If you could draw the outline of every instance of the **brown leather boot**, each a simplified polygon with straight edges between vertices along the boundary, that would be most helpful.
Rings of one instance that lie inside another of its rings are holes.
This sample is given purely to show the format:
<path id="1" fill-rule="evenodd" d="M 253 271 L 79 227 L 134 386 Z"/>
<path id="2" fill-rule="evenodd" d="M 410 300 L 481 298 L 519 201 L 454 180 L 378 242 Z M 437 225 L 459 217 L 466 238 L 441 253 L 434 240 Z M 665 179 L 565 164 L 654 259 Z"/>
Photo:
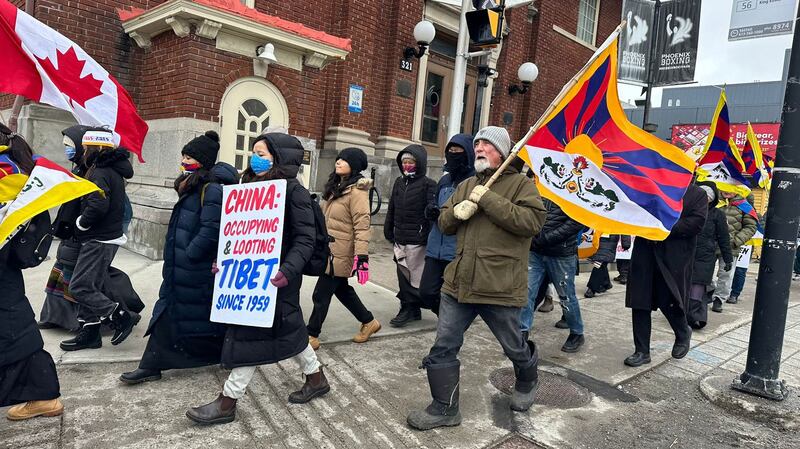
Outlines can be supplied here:
<path id="1" fill-rule="evenodd" d="M 330 391 L 330 386 L 323 372 L 323 368 L 321 366 L 316 374 L 307 375 L 305 383 L 300 390 L 290 394 L 288 399 L 290 403 L 294 403 L 299 404 L 306 403 L 313 399 L 324 395 Z"/>
<path id="2" fill-rule="evenodd" d="M 64 407 L 59 399 L 51 399 L 53 400 L 31 401 L 11 407 L 7 413 L 7 418 L 12 421 L 23 420 L 39 416 L 52 417 L 58 416 L 63 413 Z"/>
<path id="3" fill-rule="evenodd" d="M 381 328 L 381 323 L 376 319 L 374 319 L 368 323 L 362 324 L 358 333 L 353 338 L 354 343 L 363 343 L 369 340 L 369 339 L 373 334 L 378 332 Z"/>
<path id="4" fill-rule="evenodd" d="M 231 422 L 235 420 L 236 404 L 238 400 L 227 397 L 220 393 L 216 400 L 206 405 L 191 408 L 186 412 L 186 416 L 193 421 L 200 424 L 219 424 Z"/>

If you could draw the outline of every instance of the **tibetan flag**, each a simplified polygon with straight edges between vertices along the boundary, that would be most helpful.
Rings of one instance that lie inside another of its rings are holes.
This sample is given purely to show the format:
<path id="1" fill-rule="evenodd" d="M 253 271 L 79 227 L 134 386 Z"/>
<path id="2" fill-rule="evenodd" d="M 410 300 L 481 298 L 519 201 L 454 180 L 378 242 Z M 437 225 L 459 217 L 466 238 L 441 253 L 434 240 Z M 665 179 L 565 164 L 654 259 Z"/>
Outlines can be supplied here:
<path id="1" fill-rule="evenodd" d="M 637 127 L 628 121 L 620 104 L 617 89 L 618 32 L 614 32 L 589 62 L 563 90 L 552 112 L 543 117 L 540 127 L 533 130 L 519 154 L 536 174 L 537 185 L 543 196 L 555 202 L 573 219 L 601 233 L 634 235 L 653 240 L 664 240 L 681 214 L 684 194 L 692 179 L 695 162 L 679 149 Z"/>
<path id="2" fill-rule="evenodd" d="M 723 160 L 716 162 L 710 162 L 705 158 L 711 153 L 706 153 L 706 156 L 698 162 L 697 175 L 698 181 L 713 181 L 720 191 L 735 193 L 741 196 L 745 197 L 749 195 L 751 191 L 749 183 L 743 174 L 745 171 L 745 164 L 739 151 L 732 137 L 723 152 Z M 715 160 L 715 156 L 710 159 Z"/>
<path id="3" fill-rule="evenodd" d="M 592 229 L 586 229 L 578 234 L 578 248 L 577 250 L 579 259 L 587 259 L 596 253 L 599 248 L 599 245 L 601 236 Z"/>
<path id="4" fill-rule="evenodd" d="M 24 174 L 13 160 L 6 154 L 0 153 L 0 247 L 4 246 L 7 242 L 17 231 L 23 225 L 36 215 L 67 202 L 101 189 L 94 184 L 73 174 L 45 158 L 35 156 L 35 165 L 29 176 Z"/>
<path id="5" fill-rule="evenodd" d="M 756 185 L 764 188 L 768 188 L 770 183 L 772 172 L 772 167 L 774 164 L 770 158 L 764 154 L 761 148 L 757 137 L 750 123 L 748 123 L 746 142 L 742 152 L 742 159 L 745 165 L 745 170 L 753 179 Z"/>
<path id="6" fill-rule="evenodd" d="M 725 158 L 725 153 L 731 141 L 729 112 L 725 90 L 721 90 L 717 106 L 714 114 L 705 146 L 700 154 L 692 159 L 701 160 L 708 164 L 720 162 Z"/>

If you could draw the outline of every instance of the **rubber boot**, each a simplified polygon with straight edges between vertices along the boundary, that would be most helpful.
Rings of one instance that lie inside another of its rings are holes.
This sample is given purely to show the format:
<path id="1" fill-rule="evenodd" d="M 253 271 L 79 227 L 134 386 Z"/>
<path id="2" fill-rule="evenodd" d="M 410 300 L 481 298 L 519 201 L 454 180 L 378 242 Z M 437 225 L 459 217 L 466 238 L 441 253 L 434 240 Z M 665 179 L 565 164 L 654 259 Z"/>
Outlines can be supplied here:
<path id="1" fill-rule="evenodd" d="M 432 402 L 426 409 L 412 411 L 406 419 L 410 427 L 420 430 L 428 430 L 439 427 L 448 426 L 457 426 L 461 424 L 462 419 L 459 409 L 459 387 L 460 363 L 456 361 L 455 365 L 443 367 L 427 366 L 427 375 L 432 398 Z"/>
<path id="2" fill-rule="evenodd" d="M 532 355 L 533 363 L 530 367 L 521 369 L 516 364 L 514 368 L 516 378 L 514 391 L 510 403 L 510 408 L 515 411 L 523 412 L 528 410 L 534 402 L 536 389 L 538 385 L 538 351 L 534 342 L 527 340 Z"/>

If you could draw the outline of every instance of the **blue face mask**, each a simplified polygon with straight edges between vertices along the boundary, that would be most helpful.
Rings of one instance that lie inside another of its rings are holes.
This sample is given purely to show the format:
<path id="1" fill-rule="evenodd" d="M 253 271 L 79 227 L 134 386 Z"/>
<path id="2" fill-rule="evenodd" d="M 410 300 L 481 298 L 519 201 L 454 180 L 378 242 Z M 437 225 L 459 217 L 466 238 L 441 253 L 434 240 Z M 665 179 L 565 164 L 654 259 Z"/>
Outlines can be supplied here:
<path id="1" fill-rule="evenodd" d="M 263 173 L 268 171 L 273 167 L 273 162 L 270 160 L 253 153 L 250 159 L 250 168 L 257 174 Z"/>
<path id="2" fill-rule="evenodd" d="M 65 148 L 65 155 L 70 162 L 75 156 L 76 154 L 76 148 L 68 146 L 66 147 Z"/>

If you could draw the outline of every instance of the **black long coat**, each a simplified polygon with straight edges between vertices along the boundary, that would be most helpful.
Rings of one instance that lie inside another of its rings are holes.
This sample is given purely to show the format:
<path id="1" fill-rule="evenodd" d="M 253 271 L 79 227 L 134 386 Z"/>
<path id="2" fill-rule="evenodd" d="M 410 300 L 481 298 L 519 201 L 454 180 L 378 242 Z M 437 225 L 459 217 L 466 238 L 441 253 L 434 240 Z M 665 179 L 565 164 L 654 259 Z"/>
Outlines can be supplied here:
<path id="1" fill-rule="evenodd" d="M 26 296 L 22 270 L 9 264 L 8 257 L 11 244 L 7 244 L 0 252 L 0 285 L 2 285 L 2 294 L 0 294 L 0 367 L 23 360 L 43 348 L 43 341 L 35 319 L 33 310 Z"/>
<path id="2" fill-rule="evenodd" d="M 192 190 L 183 194 L 174 206 L 168 227 L 164 251 L 163 279 L 158 300 L 154 305 L 152 317 L 145 335 L 149 335 L 168 309 L 172 328 L 171 336 L 177 340 L 194 337 L 218 337 L 221 341 L 225 332 L 225 325 L 209 322 L 212 303 L 214 275 L 211 271 L 212 263 L 216 258 L 217 246 L 222 205 L 222 185 L 235 183 L 237 179 L 236 168 L 224 163 L 220 163 L 212 168 L 209 183 L 201 182 Z"/>
<path id="3" fill-rule="evenodd" d="M 713 183 L 702 183 L 711 187 L 716 196 L 709 204 L 708 216 L 704 226 L 697 240 L 692 277 L 692 284 L 708 285 L 712 283 L 715 268 L 717 261 L 717 249 L 719 248 L 725 262 L 733 263 L 734 258 L 731 248 L 727 219 L 724 213 L 717 207 L 719 194 Z"/>
<path id="4" fill-rule="evenodd" d="M 704 226 L 708 209 L 707 193 L 692 183 L 688 188 L 683 199 L 683 210 L 679 219 L 674 225 L 668 238 L 663 241 L 653 241 L 638 237 L 632 253 L 631 265 L 626 292 L 626 307 L 642 310 L 655 310 L 659 305 L 658 298 L 666 294 L 671 302 L 686 310 L 686 300 L 691 281 L 694 255 L 698 235 Z M 663 282 L 654 282 L 655 277 L 661 277 L 668 288 L 668 292 L 661 291 L 658 287 Z"/>
<path id="5" fill-rule="evenodd" d="M 425 217 L 424 212 L 428 205 L 436 206 L 437 183 L 427 176 L 427 153 L 421 145 L 410 145 L 398 154 L 396 162 L 402 173 L 401 157 L 405 153 L 409 153 L 416 159 L 417 167 L 416 174 L 412 177 L 403 175 L 397 178 L 394 184 L 387 209 L 387 213 L 384 225 L 384 236 L 388 241 L 402 245 L 426 245 L 433 221 Z"/>
<path id="6" fill-rule="evenodd" d="M 310 193 L 295 179 L 303 157 L 303 148 L 297 139 L 286 134 L 270 133 L 267 137 L 268 148 L 274 156 L 274 163 L 282 172 L 287 182 L 287 197 L 281 252 L 281 264 L 279 269 L 289 281 L 288 286 L 278 289 L 274 324 L 272 328 L 262 328 L 229 324 L 224 341 L 221 365 L 227 369 L 243 366 L 254 366 L 273 363 L 289 358 L 302 352 L 308 345 L 308 335 L 300 304 L 299 294 L 302 282 L 302 270 L 312 255 L 316 231 Z"/>

